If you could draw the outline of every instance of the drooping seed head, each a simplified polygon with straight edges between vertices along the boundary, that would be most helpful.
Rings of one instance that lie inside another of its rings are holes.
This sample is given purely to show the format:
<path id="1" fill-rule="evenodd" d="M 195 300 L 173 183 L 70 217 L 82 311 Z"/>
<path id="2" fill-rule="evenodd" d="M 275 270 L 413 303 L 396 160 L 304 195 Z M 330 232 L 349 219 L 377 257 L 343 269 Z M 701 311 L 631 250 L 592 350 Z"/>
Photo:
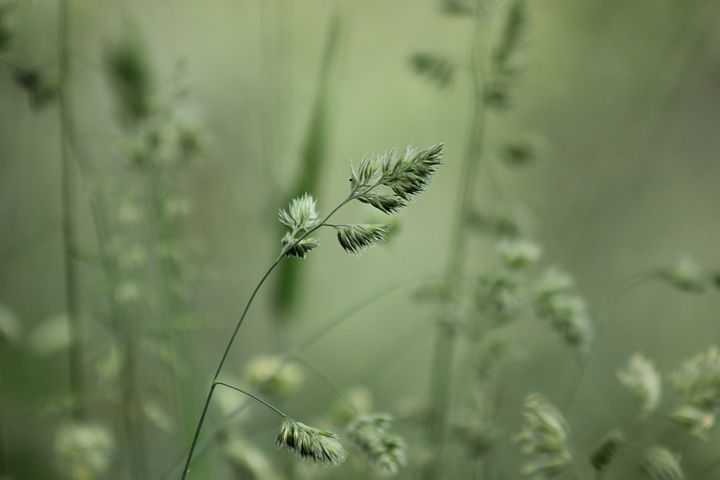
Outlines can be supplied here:
<path id="1" fill-rule="evenodd" d="M 346 225 L 336 226 L 337 236 L 338 241 L 344 250 L 353 254 L 358 254 L 364 249 L 380 242 L 385 241 L 389 230 L 388 225 L 378 224 L 355 224 L 351 225 Z"/>
<path id="2" fill-rule="evenodd" d="M 335 466 L 341 464 L 347 457 L 347 452 L 343 447 L 334 433 L 314 428 L 288 418 L 284 418 L 276 439 L 277 446 L 282 450 L 288 450 L 294 453 L 302 459 L 329 466 Z"/>

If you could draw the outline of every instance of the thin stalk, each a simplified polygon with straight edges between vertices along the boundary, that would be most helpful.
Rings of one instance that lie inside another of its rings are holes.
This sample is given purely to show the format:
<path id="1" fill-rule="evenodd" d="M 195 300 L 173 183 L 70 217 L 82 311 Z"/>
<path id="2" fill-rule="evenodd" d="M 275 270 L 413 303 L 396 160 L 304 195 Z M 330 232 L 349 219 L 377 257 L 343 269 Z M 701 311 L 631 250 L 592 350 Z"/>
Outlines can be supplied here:
<path id="1" fill-rule="evenodd" d="M 203 409 L 194 433 L 191 445 L 182 473 L 181 480 L 185 480 L 189 472 L 190 465 L 202 428 L 204 424 L 219 376 L 235 341 L 238 333 L 253 302 L 258 292 L 267 279 L 270 275 L 286 256 L 288 251 L 314 232 L 320 228 L 328 225 L 324 224 L 342 207 L 355 198 L 355 194 L 351 194 L 337 206 L 321 221 L 314 227 L 297 239 L 295 243 L 286 247 L 263 275 L 251 294 L 233 331 L 213 377 L 212 382 L 207 394 Z"/>
<path id="2" fill-rule="evenodd" d="M 280 410 L 268 402 L 263 399 L 259 396 L 235 386 L 219 381 L 215 381 L 213 387 L 220 385 L 231 389 L 241 393 L 257 401 L 279 415 L 284 418 L 291 418 Z"/>
<path id="3" fill-rule="evenodd" d="M 273 375 L 278 373 L 290 362 L 293 355 L 306 349 L 311 346 L 334 330 L 335 328 L 352 318 L 354 314 L 381 299 L 402 288 L 407 286 L 409 282 L 415 282 L 419 280 L 418 278 L 405 281 L 399 282 L 381 289 L 375 294 L 368 298 L 349 308 L 340 314 L 334 316 L 327 322 L 325 322 L 321 325 L 303 340 L 288 350 L 288 352 L 281 359 Z M 237 416 L 245 410 L 248 404 L 242 404 L 236 408 L 233 412 L 225 416 L 211 432 L 208 436 L 209 438 L 200 444 L 196 450 L 196 454 L 199 454 L 207 448 L 213 438 L 217 437 Z M 168 479 L 174 477 L 183 465 L 184 459 L 183 457 L 174 468 L 167 473 L 163 478 Z M 265 384 L 261 383 L 258 388 L 262 388 Z M 424 280 L 428 279 L 423 277 Z"/>
<path id="4" fill-rule="evenodd" d="M 476 18 L 471 63 L 471 69 L 473 89 L 473 98 L 469 138 L 461 173 L 461 185 L 458 193 L 455 223 L 451 235 L 450 246 L 445 278 L 449 291 L 453 291 L 458 279 L 462 274 L 467 241 L 466 221 L 473 202 L 476 173 L 481 159 L 485 141 L 486 119 L 486 106 L 484 101 L 483 84 L 484 70 L 480 54 L 481 42 L 481 17 Z M 456 333 L 453 326 L 442 320 L 438 322 L 431 372 L 429 418 L 427 431 L 428 439 L 435 445 L 434 457 L 425 469 L 424 478 L 429 480 L 438 478 L 442 465 L 447 436 L 447 427 L 451 394 L 453 363 L 456 346 Z M 446 310 L 452 308 L 449 301 L 445 306 Z"/>
<path id="5" fill-rule="evenodd" d="M 68 85 L 70 69 L 70 51 L 68 38 L 70 27 L 70 0 L 60 0 L 58 8 L 58 29 L 57 50 L 59 69 L 58 116 L 60 131 L 61 190 L 62 232 L 66 313 L 68 318 L 69 330 L 72 339 L 69 348 L 70 387 L 72 395 L 72 411 L 74 419 L 83 419 L 85 412 L 85 390 L 83 370 L 83 339 L 82 325 L 79 313 L 79 294 L 77 282 L 78 277 L 74 259 L 75 245 L 75 221 L 73 209 L 75 201 L 72 168 L 70 158 L 70 142 L 67 136 L 70 119 L 70 95 Z"/>

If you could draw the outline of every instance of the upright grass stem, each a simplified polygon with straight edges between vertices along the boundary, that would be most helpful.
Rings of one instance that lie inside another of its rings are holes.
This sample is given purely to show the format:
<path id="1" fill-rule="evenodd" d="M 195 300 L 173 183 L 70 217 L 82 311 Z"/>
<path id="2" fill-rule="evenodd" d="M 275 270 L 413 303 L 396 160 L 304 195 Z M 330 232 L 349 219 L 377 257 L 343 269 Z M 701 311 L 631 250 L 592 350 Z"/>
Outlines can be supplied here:
<path id="1" fill-rule="evenodd" d="M 71 339 L 69 354 L 70 385 L 72 396 L 72 412 L 74 418 L 81 419 L 85 413 L 85 388 L 83 370 L 82 324 L 79 315 L 79 297 L 77 272 L 74 257 L 76 248 L 75 235 L 75 220 L 73 211 L 75 200 L 72 167 L 70 157 L 70 142 L 68 135 L 71 125 L 70 94 L 68 86 L 70 71 L 69 31 L 70 27 L 70 0 L 60 0 L 58 7 L 58 29 L 57 50 L 59 69 L 58 116 L 60 131 L 61 193 L 62 229 L 65 294 L 66 311 Z"/>
<path id="2" fill-rule="evenodd" d="M 471 70 L 473 97 L 469 136 L 461 173 L 461 183 L 457 200 L 456 217 L 451 236 L 445 279 L 448 291 L 453 291 L 458 279 L 462 275 L 467 239 L 466 221 L 471 208 L 474 195 L 476 172 L 481 161 L 485 140 L 486 118 L 486 108 L 483 90 L 484 72 L 483 59 L 481 55 L 481 16 L 476 17 L 471 61 Z M 435 445 L 434 456 L 424 471 L 424 478 L 430 480 L 438 478 L 441 471 L 447 440 L 447 428 L 451 397 L 453 364 L 456 345 L 456 331 L 451 324 L 442 319 L 438 322 L 431 370 L 429 418 L 427 429 L 428 438 Z M 444 306 L 445 317 L 451 307 L 450 300 Z"/>

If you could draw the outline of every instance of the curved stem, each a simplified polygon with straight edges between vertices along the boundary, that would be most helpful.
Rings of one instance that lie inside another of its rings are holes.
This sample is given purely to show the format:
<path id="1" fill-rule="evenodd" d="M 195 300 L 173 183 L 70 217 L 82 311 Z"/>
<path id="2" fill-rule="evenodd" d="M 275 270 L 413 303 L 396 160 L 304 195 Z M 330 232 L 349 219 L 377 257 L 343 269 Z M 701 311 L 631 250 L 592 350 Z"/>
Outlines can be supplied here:
<path id="1" fill-rule="evenodd" d="M 239 331 L 252 304 L 258 292 L 269 276 L 272 272 L 280 263 L 290 250 L 308 236 L 320 228 L 342 207 L 355 198 L 353 193 L 337 206 L 321 221 L 317 225 L 306 232 L 293 243 L 285 248 L 261 278 L 252 293 L 246 304 L 229 340 L 213 377 L 211 385 L 208 391 L 201 415 L 193 435 L 193 439 L 191 445 L 182 473 L 181 480 L 186 480 L 192 459 L 202 428 L 204 424 L 219 376 L 235 341 Z"/>
<path id="2" fill-rule="evenodd" d="M 293 353 L 300 352 L 308 348 L 327 335 L 340 325 L 352 318 L 352 315 L 365 308 L 377 301 L 404 287 L 419 280 L 427 280 L 431 278 L 422 277 L 399 282 L 383 288 L 368 298 L 361 301 L 325 322 L 304 339 L 289 349 L 287 353 L 282 357 L 273 375 L 281 371 L 289 362 Z M 200 453 L 206 449 L 213 438 L 217 437 L 235 418 L 245 410 L 248 404 L 246 403 L 239 406 L 231 413 L 225 416 L 210 433 L 207 440 L 196 447 L 196 454 Z M 162 478 L 167 479 L 174 477 L 183 465 L 184 459 L 181 459 L 175 467 Z M 260 387 L 264 386 L 261 382 Z"/>
<path id="3" fill-rule="evenodd" d="M 289 416 L 274 406 L 257 395 L 237 387 L 220 381 L 216 381 L 213 386 L 218 386 L 216 385 L 224 386 L 231 389 L 241 393 L 257 401 L 279 415 L 284 418 L 290 418 Z"/>

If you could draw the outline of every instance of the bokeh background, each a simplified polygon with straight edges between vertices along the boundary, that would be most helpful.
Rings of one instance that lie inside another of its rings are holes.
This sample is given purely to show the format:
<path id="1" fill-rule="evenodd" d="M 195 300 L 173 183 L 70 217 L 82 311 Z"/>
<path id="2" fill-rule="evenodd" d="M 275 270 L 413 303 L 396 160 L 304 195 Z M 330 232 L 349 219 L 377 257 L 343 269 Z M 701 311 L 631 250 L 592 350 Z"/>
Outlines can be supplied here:
<path id="1" fill-rule="evenodd" d="M 362 384 L 371 391 L 377 408 L 401 416 L 427 397 L 436 308 L 416 301 L 412 294 L 421 279 L 444 272 L 471 104 L 468 76 L 460 73 L 442 90 L 415 74 L 409 60 L 416 52 L 431 51 L 463 63 L 467 59 L 472 40 L 473 20 L 443 14 L 435 0 L 362 1 L 296 0 L 113 1 L 73 0 L 70 37 L 72 98 L 77 139 L 96 170 L 89 187 L 74 167 L 78 242 L 87 259 L 77 260 L 85 332 L 87 385 L 90 390 L 106 388 L 94 377 L 94 361 L 108 349 L 108 333 L 98 326 L 108 288 L 96 263 L 97 247 L 87 198 L 94 181 L 123 186 L 124 138 L 103 58 L 106 47 L 131 30 L 143 39 L 157 91 L 169 91 L 179 78 L 191 88 L 182 101 L 182 114 L 204 130 L 204 158 L 171 182 L 193 207 L 183 224 L 183 236 L 198 247 L 192 266 L 199 272 L 186 297 L 203 321 L 187 335 L 183 356 L 192 368 L 181 381 L 192 424 L 228 334 L 255 282 L 278 252 L 280 233 L 275 214 L 287 201 L 298 174 L 319 97 L 324 100 L 326 160 L 313 192 L 325 212 L 346 195 L 350 161 L 395 146 L 446 143 L 446 162 L 428 191 L 400 216 L 398 233 L 387 245 L 355 258 L 342 251 L 328 232 L 320 236 L 322 246 L 300 265 L 298 302 L 284 314 L 282 333 L 277 333 L 272 279 L 253 307 L 227 365 L 228 376 L 241 377 L 248 359 L 292 346 L 339 313 L 375 299 L 302 354 L 340 389 Z M 527 62 L 509 112 L 489 117 L 488 157 L 493 145 L 519 134 L 541 139 L 538 158 L 527 168 L 496 167 L 494 175 L 514 204 L 521 205 L 536 241 L 543 246 L 543 264 L 560 266 L 574 276 L 598 326 L 597 341 L 567 416 L 580 449 L 590 447 L 609 425 L 634 421 L 633 404 L 616 381 L 615 371 L 630 354 L 640 350 L 665 370 L 718 340 L 718 294 L 688 295 L 658 282 L 634 282 L 629 279 L 688 254 L 710 269 L 720 266 L 720 135 L 720 9 L 714 0 L 530 2 L 530 26 L 523 46 Z M 21 0 L 10 13 L 14 39 L 0 77 L 0 303 L 16 317 L 19 330 L 14 341 L 0 347 L 1 474 L 13 479 L 63 478 L 56 461 L 55 431 L 67 421 L 67 353 L 62 346 L 40 355 L 30 347 L 35 330 L 65 310 L 58 114 L 55 104 L 33 109 L 13 78 L 13 64 L 37 68 L 51 77 L 57 74 L 57 1 Z M 568 348 L 542 323 L 527 315 L 506 330 L 518 353 L 503 374 L 502 421 L 508 433 L 498 449 L 496 478 L 517 478 L 521 457 L 509 438 L 520 426 L 523 397 L 534 390 L 561 404 L 576 383 L 580 368 Z M 148 451 L 147 479 L 160 479 L 171 470 L 188 446 L 182 427 L 144 420 Z M 301 418 L 320 418 L 335 401 L 333 390 L 309 374 L 301 390 L 283 405 Z M 276 425 L 270 413 L 253 405 L 244 421 L 253 424 L 252 443 L 274 463 L 286 462 L 272 445 Z M 178 393 L 153 389 L 166 373 L 154 363 L 140 364 L 140 387 L 162 409 L 171 411 Z M 253 478 L 227 469 L 215 446 L 199 458 L 196 478 Z M 689 472 L 698 472 L 717 459 L 717 434 L 683 456 Z M 465 268 L 475 272 L 494 260 L 491 244 L 481 237 L 471 237 Z M 119 408 L 110 400 L 89 406 L 89 419 L 113 430 Z M 444 478 L 469 478 L 474 464 L 459 453 Z M 478 174 L 477 207 L 494 202 L 486 169 Z M 337 217 L 357 222 L 372 215 L 364 206 L 350 206 Z M 418 457 L 424 449 L 418 429 L 399 425 Z M 329 73 L 322 66 L 334 17 L 338 23 Z M 677 431 L 668 425 L 656 434 L 669 442 L 677 440 Z M 363 474 L 312 471 L 308 478 Z M 107 478 L 126 478 L 117 464 Z"/>

